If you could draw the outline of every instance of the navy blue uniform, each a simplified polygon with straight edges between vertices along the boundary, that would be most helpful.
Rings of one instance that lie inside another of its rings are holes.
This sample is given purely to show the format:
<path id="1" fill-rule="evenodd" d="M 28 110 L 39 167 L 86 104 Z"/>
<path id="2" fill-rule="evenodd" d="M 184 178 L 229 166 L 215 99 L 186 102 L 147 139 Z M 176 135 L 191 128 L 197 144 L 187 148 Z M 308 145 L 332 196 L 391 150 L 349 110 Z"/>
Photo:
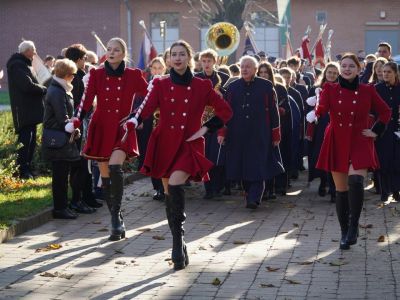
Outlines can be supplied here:
<path id="1" fill-rule="evenodd" d="M 379 174 L 380 174 L 382 197 L 384 201 L 392 193 L 397 194 L 400 189 L 400 139 L 393 133 L 400 130 L 399 118 L 400 98 L 400 84 L 393 86 L 389 86 L 384 83 L 380 83 L 375 86 L 378 93 L 389 106 L 392 110 L 392 115 L 386 130 L 381 136 L 376 139 L 375 145 L 379 160 L 380 166 Z"/>
<path id="2" fill-rule="evenodd" d="M 280 127 L 278 110 L 275 91 L 271 82 L 256 76 L 252 81 L 246 82 L 242 79 L 236 80 L 229 85 L 226 94 L 226 98 L 233 111 L 233 117 L 227 124 L 226 151 L 227 159 L 226 164 L 227 178 L 233 180 L 242 181 L 247 195 L 247 202 L 260 203 L 262 194 L 264 189 L 264 181 L 272 178 L 284 172 L 279 147 L 273 146 L 272 141 L 280 141 Z"/>

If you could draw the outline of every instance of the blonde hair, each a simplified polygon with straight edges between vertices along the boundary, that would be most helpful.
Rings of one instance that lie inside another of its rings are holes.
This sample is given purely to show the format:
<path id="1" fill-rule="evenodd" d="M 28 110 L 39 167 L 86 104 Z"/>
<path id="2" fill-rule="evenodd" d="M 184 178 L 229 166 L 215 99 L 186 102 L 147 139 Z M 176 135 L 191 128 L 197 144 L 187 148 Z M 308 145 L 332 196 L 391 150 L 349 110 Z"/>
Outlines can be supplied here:
<path id="1" fill-rule="evenodd" d="M 73 61 L 66 58 L 64 59 L 60 59 L 55 62 L 55 65 L 53 71 L 55 75 L 56 76 L 63 79 L 68 76 L 76 73 L 77 71 L 77 67 L 75 63 Z"/>
<path id="2" fill-rule="evenodd" d="M 122 38 L 116 37 L 112 37 L 107 43 L 107 47 L 110 43 L 114 42 L 118 43 L 121 47 L 124 54 L 124 60 L 127 61 L 128 61 L 128 51 L 126 43 Z"/>

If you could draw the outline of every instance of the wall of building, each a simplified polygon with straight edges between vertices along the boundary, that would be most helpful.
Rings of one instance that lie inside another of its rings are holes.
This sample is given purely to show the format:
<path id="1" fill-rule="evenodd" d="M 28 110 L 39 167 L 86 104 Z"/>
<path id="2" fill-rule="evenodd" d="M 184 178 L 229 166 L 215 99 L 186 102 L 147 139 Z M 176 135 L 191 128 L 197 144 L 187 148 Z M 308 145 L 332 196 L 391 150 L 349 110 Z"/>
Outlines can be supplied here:
<path id="1" fill-rule="evenodd" d="M 0 69 L 5 69 L 6 63 L 11 54 L 15 52 L 22 38 L 33 40 L 36 44 L 38 53 L 43 57 L 49 54 L 55 56 L 59 54 L 61 49 L 73 43 L 80 42 L 90 49 L 95 50 L 95 41 L 90 32 L 95 31 L 104 42 L 114 36 L 120 36 L 127 40 L 127 15 L 125 1 L 121 0 L 101 0 L 91 1 L 71 0 L 67 1 L 55 0 L 1 0 L 0 5 L 0 27 L 2 31 L 0 53 Z M 399 36 L 400 6 L 400 0 L 365 0 L 361 1 L 351 0 L 333 0 L 329 1 L 311 0 L 291 0 L 291 17 L 292 43 L 294 48 L 298 48 L 307 25 L 312 26 L 311 45 L 315 40 L 319 26 L 316 20 L 316 11 L 327 11 L 328 29 L 334 29 L 334 33 L 332 45 L 332 53 L 336 54 L 346 51 L 365 50 L 366 30 L 394 30 Z M 180 14 L 179 24 L 180 38 L 187 40 L 195 50 L 199 50 L 202 37 L 199 31 L 200 25 L 194 12 L 190 12 L 190 8 L 185 1 L 181 2 L 173 0 L 128 0 L 132 13 L 132 51 L 131 56 L 135 64 L 139 56 L 140 44 L 142 40 L 142 29 L 138 24 L 139 20 L 144 20 L 146 25 L 150 30 L 150 14 L 159 12 L 175 12 Z M 275 0 L 264 0 L 249 8 L 253 11 L 266 9 L 271 12 L 277 12 Z M 244 46 L 244 30 L 242 30 L 238 54 L 242 53 Z M 384 19 L 380 18 L 380 11 L 385 11 L 386 15 Z M 7 77 L 2 83 L 3 89 L 7 87 Z M 198 5 L 200 1 L 192 1 Z M 246 16 L 250 17 L 251 10 Z"/>

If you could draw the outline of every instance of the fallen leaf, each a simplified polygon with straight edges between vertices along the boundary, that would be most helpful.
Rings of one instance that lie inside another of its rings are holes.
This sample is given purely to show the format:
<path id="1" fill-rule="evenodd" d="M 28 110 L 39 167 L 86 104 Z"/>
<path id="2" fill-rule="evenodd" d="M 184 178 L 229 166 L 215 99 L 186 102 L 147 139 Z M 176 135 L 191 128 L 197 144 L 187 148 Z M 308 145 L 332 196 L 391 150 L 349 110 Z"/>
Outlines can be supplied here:
<path id="1" fill-rule="evenodd" d="M 302 265 L 309 265 L 313 264 L 313 261 L 303 261 L 305 262 L 300 262 L 297 264 Z"/>
<path id="2" fill-rule="evenodd" d="M 142 232 L 147 232 L 151 231 L 151 228 L 139 228 L 141 229 L 137 229 L 137 231 Z"/>
<path id="3" fill-rule="evenodd" d="M 238 245 L 246 244 L 246 242 L 238 240 L 235 240 L 233 243 L 233 244 Z"/>
<path id="4" fill-rule="evenodd" d="M 270 272 L 275 272 L 279 270 L 281 268 L 276 268 L 268 266 L 265 268 Z"/>
<path id="5" fill-rule="evenodd" d="M 290 284 L 301 284 L 301 282 L 291 279 L 284 279 Z"/>
<path id="6" fill-rule="evenodd" d="M 262 283 L 261 282 L 260 287 L 265 288 L 269 288 L 276 287 L 272 284 L 266 284 Z"/>
<path id="7" fill-rule="evenodd" d="M 156 235 L 156 236 L 151 237 L 156 240 L 165 240 L 165 237 Z"/>
<path id="8" fill-rule="evenodd" d="M 295 227 L 299 227 L 299 224 L 295 223 L 293 223 L 294 228 Z"/>
<path id="9" fill-rule="evenodd" d="M 70 280 L 73 276 L 73 274 L 59 273 L 58 273 L 57 277 L 66 279 Z"/>
<path id="10" fill-rule="evenodd" d="M 116 254 L 124 254 L 124 252 L 122 250 L 116 249 L 114 250 Z"/>
<path id="11" fill-rule="evenodd" d="M 163 261 L 172 261 L 172 258 L 167 258 Z"/>
<path id="12" fill-rule="evenodd" d="M 134 260 L 129 261 L 132 263 L 133 263 L 137 262 Z"/>
<path id="13" fill-rule="evenodd" d="M 206 248 L 202 246 L 201 246 L 197 249 L 202 250 L 206 250 Z"/>
<path id="14" fill-rule="evenodd" d="M 45 277 L 57 277 L 57 275 L 53 273 L 49 272 L 43 272 L 45 273 L 41 273 L 40 276 Z"/>
<path id="15" fill-rule="evenodd" d="M 384 206 L 383 202 L 382 204 L 381 202 L 380 204 L 376 206 L 379 208 L 383 208 Z"/>
<path id="16" fill-rule="evenodd" d="M 308 234 L 303 234 L 299 233 L 299 234 L 296 235 L 299 236 L 304 236 L 308 237 Z"/>
<path id="17" fill-rule="evenodd" d="M 101 221 L 93 221 L 92 224 L 101 224 Z"/>
<path id="18" fill-rule="evenodd" d="M 37 252 L 44 252 L 52 250 L 57 250 L 63 247 L 62 246 L 61 244 L 50 244 L 45 247 L 39 248 L 34 251 Z"/>
<path id="19" fill-rule="evenodd" d="M 304 209 L 304 211 L 310 214 L 314 214 L 314 212 L 308 209 Z"/>
<path id="20" fill-rule="evenodd" d="M 348 262 L 342 261 L 333 261 L 328 263 L 330 264 L 328 265 L 333 266 L 340 266 L 348 264 Z"/>
<path id="21" fill-rule="evenodd" d="M 296 207 L 296 204 L 290 203 L 288 203 L 283 206 L 286 208 L 291 209 Z"/>
<path id="22" fill-rule="evenodd" d="M 212 283 L 214 286 L 218 286 L 222 283 L 221 282 L 219 278 L 215 278 L 212 282 Z"/>
<path id="23" fill-rule="evenodd" d="M 106 228 L 102 228 L 97 231 L 99 232 L 106 232 L 109 230 Z"/>
<path id="24" fill-rule="evenodd" d="M 116 262 L 115 260 L 115 264 L 120 265 L 126 265 L 126 262 L 122 260 L 117 260 Z"/>
<path id="25" fill-rule="evenodd" d="M 380 238 L 377 239 L 377 242 L 385 242 L 385 237 L 386 236 L 382 235 L 378 237 Z"/>
<path id="26" fill-rule="evenodd" d="M 213 224 L 207 223 L 199 223 L 199 225 L 213 226 L 211 225 Z"/>
<path id="27" fill-rule="evenodd" d="M 359 227 L 361 228 L 368 229 L 373 228 L 373 224 L 364 224 L 366 225 L 360 224 Z"/>
<path id="28" fill-rule="evenodd" d="M 211 244 L 208 245 L 212 248 L 213 248 L 215 247 Z"/>
<path id="29" fill-rule="evenodd" d="M 339 240 L 335 239 L 330 240 L 333 242 L 339 242 Z"/>

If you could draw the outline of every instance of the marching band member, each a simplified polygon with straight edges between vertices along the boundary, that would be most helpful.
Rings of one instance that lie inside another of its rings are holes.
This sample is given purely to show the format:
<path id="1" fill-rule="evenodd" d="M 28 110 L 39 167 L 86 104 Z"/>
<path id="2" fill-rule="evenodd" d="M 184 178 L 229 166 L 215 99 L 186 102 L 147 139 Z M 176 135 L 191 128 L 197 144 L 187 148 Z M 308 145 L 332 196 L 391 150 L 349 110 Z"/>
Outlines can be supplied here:
<path id="1" fill-rule="evenodd" d="M 172 44 L 170 51 L 170 60 L 171 66 L 170 75 L 153 81 L 153 87 L 141 114 L 142 119 L 149 118 L 158 107 L 160 114 L 158 125 L 152 132 L 148 145 L 145 160 L 141 171 L 146 175 L 162 179 L 166 196 L 166 212 L 169 226 L 173 237 L 172 258 L 175 270 L 185 269 L 189 262 L 186 246 L 183 237 L 184 232 L 183 225 L 186 218 L 185 211 L 185 199 L 183 187 L 187 179 L 199 181 L 208 179 L 207 171 L 212 167 L 212 163 L 204 157 L 204 140 L 203 135 L 209 130 L 215 130 L 222 127 L 231 117 L 232 112 L 228 104 L 213 89 L 210 81 L 194 77 L 191 71 L 192 47 L 186 42 L 181 40 Z M 212 106 L 215 111 L 215 116 L 201 127 L 203 113 L 206 106 Z M 132 118 L 127 121 L 128 127 L 137 125 L 137 120 Z"/>
<path id="2" fill-rule="evenodd" d="M 356 56 L 351 53 L 347 53 L 341 57 L 339 83 L 325 83 L 316 110 L 307 113 L 307 121 L 312 122 L 330 112 L 330 122 L 327 128 L 316 168 L 331 172 L 337 189 L 336 204 L 337 214 L 341 229 L 340 249 L 348 249 L 357 242 L 358 223 L 363 204 L 364 194 L 363 182 L 369 168 L 378 168 L 378 162 L 375 158 L 374 139 L 383 131 L 391 116 L 390 109 L 377 93 L 373 86 L 359 83 L 360 64 Z M 370 110 L 378 113 L 378 120 L 371 129 L 368 127 Z"/>
<path id="3" fill-rule="evenodd" d="M 277 99 L 281 131 L 281 140 L 279 146 L 283 165 L 285 169 L 285 172 L 277 176 L 272 180 L 266 182 L 266 195 L 267 199 L 272 199 L 276 198 L 275 192 L 275 187 L 281 193 L 286 193 L 288 182 L 288 170 L 290 169 L 291 159 L 291 153 L 292 149 L 291 145 L 292 125 L 292 118 L 287 89 L 281 84 L 276 81 L 273 72 L 272 64 L 266 62 L 259 64 L 257 75 L 270 81 L 273 85 L 277 95 Z"/>
<path id="4" fill-rule="evenodd" d="M 392 116 L 386 130 L 381 136 L 376 139 L 375 144 L 380 164 L 379 172 L 381 189 L 381 200 L 386 201 L 391 193 L 394 199 L 399 201 L 400 181 L 400 98 L 400 88 L 399 77 L 397 69 L 397 64 L 393 62 L 387 62 L 383 68 L 383 82 L 378 84 L 375 86 L 378 93 L 382 98 L 392 109 Z"/>
<path id="5" fill-rule="evenodd" d="M 147 94 L 147 84 L 140 70 L 126 67 L 125 62 L 127 58 L 127 45 L 122 39 L 116 37 L 111 39 L 107 44 L 106 60 L 103 66 L 96 69 L 91 69 L 88 85 L 80 105 L 81 112 L 78 118 L 83 119 L 85 113 L 89 111 L 96 96 L 97 96 L 97 107 L 93 115 L 89 126 L 87 139 L 82 153 L 87 159 L 97 160 L 102 178 L 103 195 L 111 214 L 111 222 L 112 228 L 109 240 L 115 241 L 125 237 L 125 228 L 121 212 L 121 203 L 123 192 L 123 177 L 122 164 L 127 159 L 138 155 L 136 136 L 128 133 L 127 140 L 121 141 L 125 131 L 121 125 L 131 112 L 134 93 Z M 79 127 L 79 121 L 75 118 L 74 123 L 75 127 Z"/>
<path id="6" fill-rule="evenodd" d="M 226 150 L 226 161 L 227 179 L 242 182 L 245 192 L 246 208 L 255 209 L 259 206 L 264 190 L 264 182 L 271 179 L 284 171 L 282 164 L 278 146 L 280 141 L 280 128 L 278 111 L 275 92 L 272 83 L 256 76 L 258 64 L 257 60 L 253 57 L 249 56 L 243 56 L 240 61 L 241 69 L 241 78 L 231 83 L 228 87 L 226 97 L 232 108 L 233 112 L 233 118 L 227 123 Z"/>
<path id="7" fill-rule="evenodd" d="M 317 123 L 307 123 L 307 131 L 306 138 L 308 141 L 308 182 L 312 182 L 314 178 L 320 177 L 320 184 L 318 190 L 318 194 L 322 197 L 326 195 L 326 186 L 329 182 L 329 192 L 331 196 L 331 202 L 335 202 L 336 193 L 334 184 L 330 174 L 322 170 L 319 170 L 315 168 L 322 145 L 325 130 L 329 122 L 329 115 L 327 114 L 319 119 Z M 326 81 L 332 83 L 337 82 L 339 74 L 339 65 L 335 62 L 328 63 L 323 71 L 321 79 L 310 91 L 310 96 L 307 100 L 308 107 L 308 111 L 314 108 L 317 102 L 317 98 Z"/>
<path id="8" fill-rule="evenodd" d="M 209 174 L 210 180 L 205 182 L 204 185 L 206 193 L 203 198 L 206 199 L 211 199 L 216 196 L 220 195 L 221 189 L 223 188 L 225 180 L 225 170 L 224 166 L 225 162 L 225 146 L 218 143 L 218 138 L 219 132 L 214 132 L 205 134 L 205 152 L 206 158 L 213 162 L 214 166 L 210 169 Z M 223 87 L 229 78 L 229 76 L 222 72 L 214 69 L 217 62 L 218 55 L 217 52 L 211 49 L 208 49 L 200 53 L 199 58 L 203 71 L 195 74 L 195 76 L 203 79 L 207 79 L 211 80 L 213 88 L 215 89 L 217 93 L 225 93 Z M 205 118 L 208 120 L 212 112 L 210 108 L 206 108 Z"/>

